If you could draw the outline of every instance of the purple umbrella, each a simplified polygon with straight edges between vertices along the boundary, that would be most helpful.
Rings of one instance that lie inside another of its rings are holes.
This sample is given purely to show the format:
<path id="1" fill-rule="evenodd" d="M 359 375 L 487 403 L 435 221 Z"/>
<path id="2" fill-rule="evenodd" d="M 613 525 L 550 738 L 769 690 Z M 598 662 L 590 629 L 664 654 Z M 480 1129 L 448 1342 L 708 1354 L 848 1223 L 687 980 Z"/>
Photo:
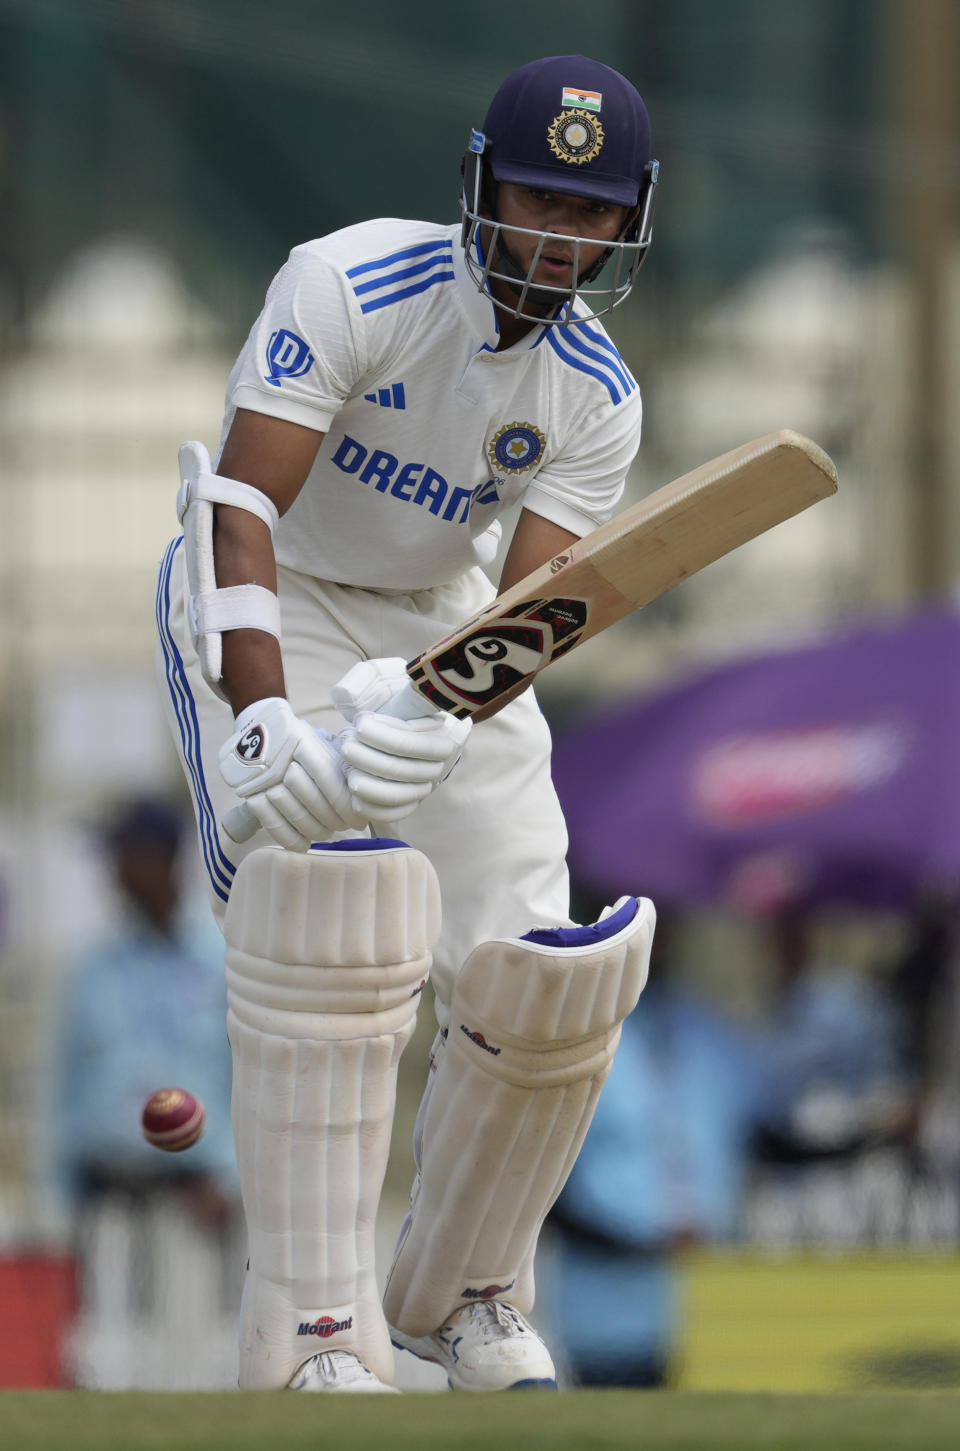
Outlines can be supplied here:
<path id="1" fill-rule="evenodd" d="M 884 908 L 907 908 L 924 888 L 960 884 L 960 615 L 943 611 L 897 621 L 858 627 L 813 645 L 710 669 L 652 697 L 638 698 L 575 728 L 555 744 L 554 775 L 571 833 L 571 870 L 583 885 L 601 891 L 636 891 L 674 903 L 727 902 L 759 910 L 789 904 L 835 903 Z"/>

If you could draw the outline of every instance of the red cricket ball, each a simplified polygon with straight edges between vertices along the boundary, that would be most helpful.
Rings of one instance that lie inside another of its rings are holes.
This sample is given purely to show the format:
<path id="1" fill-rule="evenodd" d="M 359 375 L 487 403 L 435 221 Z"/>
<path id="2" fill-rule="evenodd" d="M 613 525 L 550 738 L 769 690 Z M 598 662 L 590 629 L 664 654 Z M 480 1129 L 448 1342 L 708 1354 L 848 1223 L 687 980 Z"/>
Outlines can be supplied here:
<path id="1" fill-rule="evenodd" d="M 187 1149 L 197 1142 L 204 1131 L 206 1116 L 202 1103 L 189 1091 L 175 1087 L 162 1089 L 152 1094 L 145 1103 L 141 1115 L 142 1131 L 145 1139 L 154 1146 L 167 1152 L 179 1152 Z"/>

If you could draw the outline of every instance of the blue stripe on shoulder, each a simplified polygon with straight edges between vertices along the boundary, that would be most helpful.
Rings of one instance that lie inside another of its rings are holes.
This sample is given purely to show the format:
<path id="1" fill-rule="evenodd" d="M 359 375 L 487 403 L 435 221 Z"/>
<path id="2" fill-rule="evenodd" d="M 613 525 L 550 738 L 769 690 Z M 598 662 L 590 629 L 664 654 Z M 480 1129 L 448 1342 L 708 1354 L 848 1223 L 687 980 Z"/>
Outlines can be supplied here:
<path id="1" fill-rule="evenodd" d="M 610 367 L 618 378 L 627 393 L 631 392 L 638 386 L 618 350 L 600 329 L 592 329 L 584 323 L 568 329 L 566 336 L 569 341 L 580 348 L 586 355 L 594 358 Z M 609 354 L 609 358 L 604 358 L 603 353 L 595 350 L 587 345 L 578 334 L 582 334 L 594 344 L 596 349 L 600 349 Z"/>
<path id="2" fill-rule="evenodd" d="M 455 280 L 455 275 L 452 269 L 430 275 L 421 281 L 384 296 L 367 300 L 361 304 L 361 312 L 368 313 L 401 301 L 409 297 L 421 292 L 438 283 Z"/>
<path id="3" fill-rule="evenodd" d="M 624 392 L 618 378 L 603 359 L 598 367 L 586 360 L 588 356 L 596 356 L 591 349 L 584 350 L 582 346 L 576 351 L 572 351 L 565 347 L 557 336 L 558 329 L 552 327 L 548 332 L 548 342 L 557 355 L 565 362 L 575 369 L 598 379 L 606 388 L 615 407 L 623 402 L 632 390 L 627 388 Z"/>
<path id="4" fill-rule="evenodd" d="M 413 257 L 445 249 L 452 249 L 452 240 L 448 238 L 438 241 L 419 244 L 388 254 L 381 258 L 360 264 L 347 270 L 346 277 L 353 278 L 369 272 L 391 267 Z"/>
<path id="5" fill-rule="evenodd" d="M 428 272 L 432 268 L 450 266 L 452 259 L 449 254 L 440 254 L 412 263 L 406 267 L 391 271 L 382 276 L 378 276 L 354 285 L 353 290 L 358 297 L 373 291 L 385 288 L 405 279 Z"/>

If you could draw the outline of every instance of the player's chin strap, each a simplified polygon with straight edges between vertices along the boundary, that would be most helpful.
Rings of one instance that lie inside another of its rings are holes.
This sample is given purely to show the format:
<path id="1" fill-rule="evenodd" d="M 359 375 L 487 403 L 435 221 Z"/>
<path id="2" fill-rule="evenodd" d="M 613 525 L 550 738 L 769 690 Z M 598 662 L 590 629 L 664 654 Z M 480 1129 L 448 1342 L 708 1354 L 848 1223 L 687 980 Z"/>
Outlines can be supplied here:
<path id="1" fill-rule="evenodd" d="M 202 443 L 191 441 L 181 446 L 179 456 L 181 484 L 177 500 L 177 511 L 184 533 L 184 543 L 190 596 L 188 614 L 191 637 L 205 680 L 221 698 L 227 699 L 219 685 L 222 671 L 222 632 L 242 628 L 262 630 L 281 638 L 280 610 L 276 595 L 264 586 L 253 584 L 217 588 L 213 544 L 214 507 L 217 503 L 247 510 L 261 520 L 274 535 L 280 516 L 272 500 L 254 486 L 213 473 L 208 451 Z"/>
<path id="2" fill-rule="evenodd" d="M 470 955 L 455 984 L 445 1047 L 439 1047 L 418 1124 L 418 1177 L 383 1303 L 397 1343 L 417 1351 L 413 1341 L 433 1333 L 454 1310 L 484 1299 L 505 1300 L 526 1314 L 534 1299 L 532 1264 L 539 1231 L 577 1156 L 619 1041 L 622 1020 L 633 1010 L 646 980 L 655 919 L 654 905 L 648 899 L 623 898 L 602 921 L 583 928 L 545 930 L 481 945 Z"/>

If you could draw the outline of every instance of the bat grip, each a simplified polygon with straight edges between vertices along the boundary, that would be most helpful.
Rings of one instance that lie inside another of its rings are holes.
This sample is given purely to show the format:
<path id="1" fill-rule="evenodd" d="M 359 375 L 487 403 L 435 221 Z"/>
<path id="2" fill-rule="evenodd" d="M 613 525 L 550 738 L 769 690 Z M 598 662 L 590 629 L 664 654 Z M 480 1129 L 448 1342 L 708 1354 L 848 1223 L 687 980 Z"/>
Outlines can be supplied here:
<path id="1" fill-rule="evenodd" d="M 435 714 L 436 708 L 408 682 L 384 706 L 379 709 L 378 713 L 406 720 L 421 718 Z"/>
<path id="2" fill-rule="evenodd" d="M 254 814 L 246 803 L 241 802 L 227 811 L 221 821 L 221 826 L 224 833 L 236 844 L 243 844 L 260 830 L 260 823 Z"/>
<path id="3" fill-rule="evenodd" d="M 436 709 L 408 683 L 380 709 L 378 713 L 406 720 L 432 715 Z M 221 823 L 223 831 L 236 844 L 243 844 L 254 836 L 260 829 L 259 821 L 246 803 L 242 802 L 226 812 Z"/>

